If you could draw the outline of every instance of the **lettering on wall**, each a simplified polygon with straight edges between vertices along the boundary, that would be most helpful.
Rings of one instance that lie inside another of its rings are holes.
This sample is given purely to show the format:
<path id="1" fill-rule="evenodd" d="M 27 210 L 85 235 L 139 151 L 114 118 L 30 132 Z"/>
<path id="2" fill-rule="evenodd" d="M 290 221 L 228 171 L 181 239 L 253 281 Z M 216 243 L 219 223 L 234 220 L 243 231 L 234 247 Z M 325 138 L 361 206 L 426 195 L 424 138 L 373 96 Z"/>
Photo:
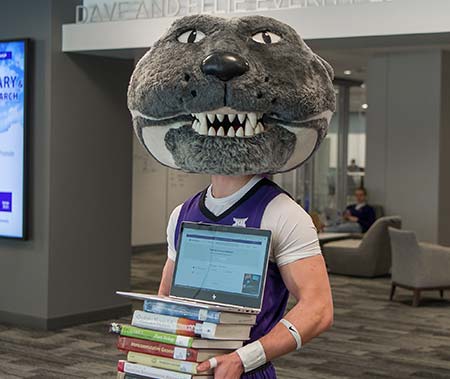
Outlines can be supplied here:
<path id="1" fill-rule="evenodd" d="M 146 19 L 181 16 L 195 14 L 214 14 L 221 15 L 229 13 L 250 12 L 283 9 L 294 9 L 319 7 L 346 6 L 368 4 L 374 4 L 389 3 L 396 0 L 144 0 L 140 1 L 122 1 L 90 3 L 88 6 L 79 4 L 76 8 L 76 23 L 91 23 Z"/>

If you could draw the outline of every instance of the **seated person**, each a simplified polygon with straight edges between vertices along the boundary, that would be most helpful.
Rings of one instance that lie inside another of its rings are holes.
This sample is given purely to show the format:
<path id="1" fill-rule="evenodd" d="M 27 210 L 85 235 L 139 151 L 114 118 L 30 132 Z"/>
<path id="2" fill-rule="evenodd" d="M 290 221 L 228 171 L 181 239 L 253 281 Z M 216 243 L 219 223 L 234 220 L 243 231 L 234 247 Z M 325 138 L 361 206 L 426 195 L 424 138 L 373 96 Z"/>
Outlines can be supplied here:
<path id="1" fill-rule="evenodd" d="M 346 209 L 343 215 L 343 220 L 335 225 L 325 227 L 322 231 L 326 232 L 351 233 L 365 233 L 375 221 L 375 212 L 374 208 L 367 204 L 367 191 L 363 188 L 359 188 L 355 190 L 356 204 L 349 205 Z"/>

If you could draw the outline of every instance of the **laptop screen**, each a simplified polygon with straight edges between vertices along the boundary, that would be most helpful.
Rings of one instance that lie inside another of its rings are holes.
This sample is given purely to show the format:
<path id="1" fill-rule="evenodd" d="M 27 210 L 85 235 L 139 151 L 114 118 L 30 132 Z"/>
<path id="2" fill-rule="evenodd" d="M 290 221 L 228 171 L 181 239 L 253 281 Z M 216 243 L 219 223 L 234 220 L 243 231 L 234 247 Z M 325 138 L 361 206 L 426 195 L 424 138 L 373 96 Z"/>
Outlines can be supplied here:
<path id="1" fill-rule="evenodd" d="M 267 267 L 270 239 L 270 231 L 249 228 L 245 228 L 217 225 L 188 223 L 184 222 L 182 226 L 178 251 L 171 290 L 170 294 L 174 296 L 225 304 L 229 304 L 260 309 Z"/>

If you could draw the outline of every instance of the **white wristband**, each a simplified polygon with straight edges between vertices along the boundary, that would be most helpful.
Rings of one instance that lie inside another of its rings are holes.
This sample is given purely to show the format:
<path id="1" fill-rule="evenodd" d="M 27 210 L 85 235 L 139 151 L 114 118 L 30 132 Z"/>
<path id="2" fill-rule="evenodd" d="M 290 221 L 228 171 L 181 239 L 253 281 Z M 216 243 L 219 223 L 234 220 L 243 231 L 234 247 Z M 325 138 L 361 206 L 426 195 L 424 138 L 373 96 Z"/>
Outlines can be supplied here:
<path id="1" fill-rule="evenodd" d="M 294 338 L 296 342 L 297 345 L 296 350 L 300 350 L 300 349 L 302 346 L 302 341 L 301 336 L 297 329 L 292 323 L 287 320 L 283 318 L 280 321 L 288 330 Z"/>
<path id="2" fill-rule="evenodd" d="M 266 363 L 266 357 L 264 349 L 262 345 L 258 340 L 240 348 L 236 351 L 240 358 L 242 362 L 244 368 L 244 372 L 248 372 L 253 370 L 261 366 Z"/>
<path id="3" fill-rule="evenodd" d="M 212 358 L 210 358 L 209 361 L 210 365 L 210 369 L 213 369 L 217 367 L 218 363 L 216 358 L 214 357 Z"/>

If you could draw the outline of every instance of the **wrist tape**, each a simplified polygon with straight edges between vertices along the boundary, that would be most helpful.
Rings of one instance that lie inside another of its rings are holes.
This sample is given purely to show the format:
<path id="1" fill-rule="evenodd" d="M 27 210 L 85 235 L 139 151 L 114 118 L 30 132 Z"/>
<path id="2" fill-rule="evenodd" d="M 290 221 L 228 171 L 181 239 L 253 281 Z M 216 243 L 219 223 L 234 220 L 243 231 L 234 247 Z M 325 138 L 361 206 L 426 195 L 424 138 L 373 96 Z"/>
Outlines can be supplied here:
<path id="1" fill-rule="evenodd" d="M 283 318 L 280 321 L 288 330 L 294 338 L 296 342 L 297 345 L 296 350 L 300 350 L 300 349 L 302 346 L 302 341 L 301 336 L 297 329 L 292 323 L 287 320 Z"/>
<path id="2" fill-rule="evenodd" d="M 266 363 L 266 357 L 264 349 L 262 345 L 258 340 L 240 348 L 236 351 L 240 358 L 242 362 L 244 368 L 244 372 L 248 372 L 253 370 L 257 368 Z"/>

